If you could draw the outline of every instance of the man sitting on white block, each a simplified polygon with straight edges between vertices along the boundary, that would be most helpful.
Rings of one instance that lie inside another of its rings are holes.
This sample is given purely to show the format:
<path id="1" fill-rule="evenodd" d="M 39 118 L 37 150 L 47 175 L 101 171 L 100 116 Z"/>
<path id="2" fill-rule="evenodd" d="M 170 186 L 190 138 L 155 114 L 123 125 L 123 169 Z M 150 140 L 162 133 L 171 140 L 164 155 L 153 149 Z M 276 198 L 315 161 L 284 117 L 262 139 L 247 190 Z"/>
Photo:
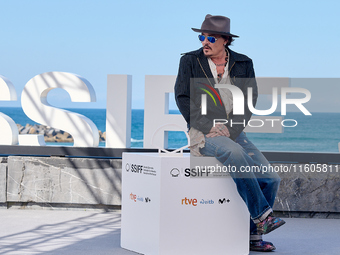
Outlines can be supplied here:
<path id="1" fill-rule="evenodd" d="M 282 219 L 272 216 L 272 209 L 279 186 L 280 179 L 276 172 L 270 171 L 269 163 L 263 155 L 248 139 L 243 131 L 252 114 L 249 109 L 247 97 L 251 95 L 254 107 L 257 99 L 257 87 L 252 60 L 246 56 L 232 51 L 228 47 L 236 36 L 230 33 L 230 19 L 223 16 L 214 16 L 207 14 L 200 30 L 192 28 L 195 32 L 199 32 L 199 39 L 202 43 L 201 49 L 184 54 L 181 59 L 175 87 L 175 96 L 178 107 L 188 124 L 190 137 L 191 153 L 195 155 L 214 156 L 228 169 L 233 169 L 230 174 L 235 182 L 239 193 L 246 204 L 251 216 L 250 235 L 250 250 L 257 251 L 271 251 L 275 249 L 274 244 L 262 240 L 262 236 L 281 226 L 285 223 Z M 236 106 L 243 108 L 243 114 L 236 114 Z M 252 88 L 252 94 L 248 95 L 248 88 Z"/>

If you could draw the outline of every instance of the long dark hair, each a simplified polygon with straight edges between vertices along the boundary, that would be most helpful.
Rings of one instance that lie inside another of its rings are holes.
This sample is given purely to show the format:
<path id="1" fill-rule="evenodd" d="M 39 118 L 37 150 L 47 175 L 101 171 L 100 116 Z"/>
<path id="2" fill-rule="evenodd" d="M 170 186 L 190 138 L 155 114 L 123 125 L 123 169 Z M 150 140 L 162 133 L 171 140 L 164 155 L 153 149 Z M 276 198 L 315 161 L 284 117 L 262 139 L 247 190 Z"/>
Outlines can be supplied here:
<path id="1" fill-rule="evenodd" d="M 223 35 L 221 37 L 226 40 L 227 40 L 227 44 L 224 46 L 226 47 L 230 46 L 234 40 L 231 36 L 227 36 Z"/>

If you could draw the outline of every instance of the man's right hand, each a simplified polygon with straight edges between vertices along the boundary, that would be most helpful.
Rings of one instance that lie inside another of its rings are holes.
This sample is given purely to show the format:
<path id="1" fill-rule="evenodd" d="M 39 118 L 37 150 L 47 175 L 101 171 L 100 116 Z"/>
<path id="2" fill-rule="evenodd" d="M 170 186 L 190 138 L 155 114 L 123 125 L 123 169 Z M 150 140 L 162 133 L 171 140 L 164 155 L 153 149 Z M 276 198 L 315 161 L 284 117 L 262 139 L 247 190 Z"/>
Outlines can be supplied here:
<path id="1" fill-rule="evenodd" d="M 230 137 L 230 134 L 228 129 L 225 125 L 221 124 L 217 124 L 213 127 L 212 127 L 210 131 L 210 132 L 205 136 L 210 138 L 212 137 L 223 136 Z"/>

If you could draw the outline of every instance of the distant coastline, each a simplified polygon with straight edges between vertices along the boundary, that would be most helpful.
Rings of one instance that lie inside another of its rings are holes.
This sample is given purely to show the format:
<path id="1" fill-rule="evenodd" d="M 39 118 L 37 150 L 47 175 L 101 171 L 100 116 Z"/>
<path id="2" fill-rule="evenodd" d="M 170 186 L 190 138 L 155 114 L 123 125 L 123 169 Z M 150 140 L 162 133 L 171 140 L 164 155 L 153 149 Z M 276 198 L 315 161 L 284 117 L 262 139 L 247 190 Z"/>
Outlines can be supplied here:
<path id="1" fill-rule="evenodd" d="M 18 128 L 19 134 L 39 134 L 44 136 L 44 138 L 45 142 L 52 143 L 72 143 L 74 142 L 73 138 L 69 133 L 62 130 L 51 127 L 50 127 L 43 125 L 33 124 L 35 125 L 27 124 L 24 127 L 20 124 L 16 124 Z M 102 132 L 100 129 L 99 132 L 100 142 L 105 142 L 106 138 L 106 131 Z"/>

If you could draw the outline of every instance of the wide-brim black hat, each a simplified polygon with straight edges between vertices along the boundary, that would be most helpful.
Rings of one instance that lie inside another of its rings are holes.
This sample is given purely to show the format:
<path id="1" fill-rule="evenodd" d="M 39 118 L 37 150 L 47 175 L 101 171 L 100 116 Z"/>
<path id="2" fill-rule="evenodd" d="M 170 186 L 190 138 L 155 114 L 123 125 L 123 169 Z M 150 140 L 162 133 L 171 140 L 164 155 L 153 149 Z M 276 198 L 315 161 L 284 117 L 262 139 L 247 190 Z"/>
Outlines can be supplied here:
<path id="1" fill-rule="evenodd" d="M 238 36 L 230 33 L 230 19 L 224 16 L 215 16 L 208 14 L 207 14 L 202 24 L 201 29 L 193 28 L 192 29 L 193 31 L 198 32 L 204 33 L 217 34 L 229 36 L 234 37 L 240 37 Z"/>

